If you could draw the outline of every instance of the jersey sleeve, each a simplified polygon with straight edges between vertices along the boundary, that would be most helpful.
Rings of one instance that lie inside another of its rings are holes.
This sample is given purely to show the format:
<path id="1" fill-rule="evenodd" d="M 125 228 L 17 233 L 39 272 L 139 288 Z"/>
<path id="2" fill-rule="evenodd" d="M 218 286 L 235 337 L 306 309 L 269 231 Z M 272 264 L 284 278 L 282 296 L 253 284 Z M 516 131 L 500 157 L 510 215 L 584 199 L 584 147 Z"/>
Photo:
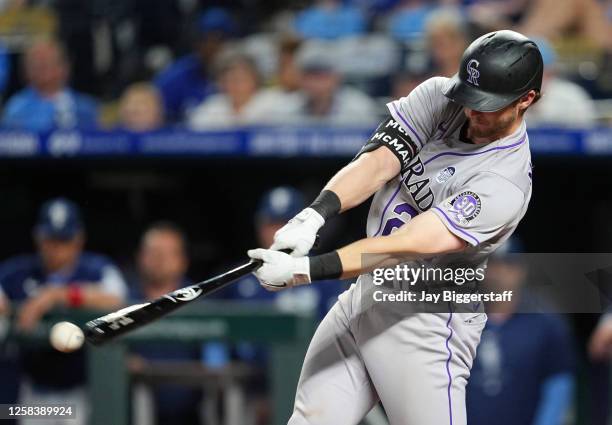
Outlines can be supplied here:
<path id="1" fill-rule="evenodd" d="M 388 148 L 396 157 L 400 163 L 402 172 L 406 169 L 410 161 L 417 155 L 419 148 L 418 144 L 414 142 L 410 136 L 402 126 L 389 114 L 379 125 L 359 152 L 355 157 L 354 160 L 358 158 L 364 153 L 373 151 L 382 146 Z"/>
<path id="2" fill-rule="evenodd" d="M 444 108 L 448 105 L 448 100 L 442 93 L 443 77 L 435 77 L 427 80 L 422 83 L 413 90 L 406 96 L 387 104 L 387 108 L 392 116 L 402 127 L 418 145 L 419 150 L 433 135 L 437 127 L 440 123 Z"/>
<path id="3" fill-rule="evenodd" d="M 516 185 L 500 175 L 490 172 L 483 172 L 475 175 L 467 181 L 451 195 L 430 209 L 442 220 L 442 221 L 452 233 L 474 246 L 487 241 L 503 233 L 521 216 L 525 200 L 525 195 Z"/>

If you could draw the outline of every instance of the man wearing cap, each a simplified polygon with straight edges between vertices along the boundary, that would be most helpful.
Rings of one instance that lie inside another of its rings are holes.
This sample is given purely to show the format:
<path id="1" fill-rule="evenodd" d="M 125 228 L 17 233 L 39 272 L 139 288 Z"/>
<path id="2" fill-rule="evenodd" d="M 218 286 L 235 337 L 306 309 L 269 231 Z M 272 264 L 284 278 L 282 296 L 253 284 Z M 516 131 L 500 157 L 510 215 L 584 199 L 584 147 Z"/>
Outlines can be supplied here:
<path id="1" fill-rule="evenodd" d="M 227 292 L 230 298 L 244 300 L 261 300 L 273 301 L 276 306 L 287 311 L 294 311 L 299 310 L 308 312 L 315 311 L 319 319 L 323 317 L 336 300 L 338 295 L 347 287 L 344 282 L 337 280 L 328 282 L 324 285 L 296 288 L 299 290 L 276 293 L 264 290 L 254 276 L 249 275 L 229 287 Z M 301 192 L 291 186 L 280 186 L 270 190 L 261 197 L 255 217 L 256 234 L 259 246 L 269 247 L 273 244 L 275 233 L 280 229 L 305 206 L 304 196 Z"/>
<path id="2" fill-rule="evenodd" d="M 165 111 L 170 122 L 181 122 L 190 110 L 199 104 L 207 97 L 217 91 L 212 73 L 212 68 L 216 58 L 226 41 L 231 38 L 235 30 L 232 18 L 223 8 L 211 8 L 203 13 L 197 21 L 197 39 L 192 53 L 179 59 L 158 75 L 154 81 L 160 91 L 164 100 Z"/>
<path id="3" fill-rule="evenodd" d="M 68 57 L 64 49 L 57 40 L 49 39 L 36 40 L 25 52 L 23 67 L 28 86 L 16 93 L 6 102 L 0 123 L 5 127 L 42 132 L 57 128 L 62 129 L 82 128 L 89 129 L 94 128 L 97 124 L 97 103 L 87 95 L 76 91 L 69 86 L 70 69 Z"/>
<path id="4" fill-rule="evenodd" d="M 149 226 L 142 235 L 137 256 L 137 276 L 129 288 L 130 304 L 146 302 L 156 299 L 172 291 L 193 284 L 186 275 L 189 264 L 187 239 L 181 228 L 169 221 L 159 221 Z M 202 396 L 201 391 L 174 383 L 163 383 L 155 386 L 153 393 L 155 420 L 156 425 L 183 424 L 198 424 L 199 404 Z M 156 343 L 147 342 L 133 346 L 134 361 L 130 362 L 137 371 L 148 366 L 149 362 L 160 364 L 167 362 L 194 362 L 200 359 L 200 352 L 197 346 L 180 344 Z"/>
<path id="5" fill-rule="evenodd" d="M 113 309 L 121 305 L 126 295 L 126 286 L 119 270 L 108 258 L 97 254 L 83 252 L 85 237 L 84 228 L 78 207 L 72 202 L 63 198 L 56 198 L 45 203 L 40 210 L 38 220 L 33 232 L 37 254 L 14 257 L 0 264 L 0 298 L 4 298 L 16 312 L 16 326 L 23 332 L 33 331 L 42 316 L 55 307 Z M 21 398 L 25 402 L 75 402 L 80 408 L 85 402 L 85 395 L 82 386 L 85 382 L 85 361 L 83 351 L 67 354 L 44 348 L 23 348 L 19 357 L 29 385 L 25 388 Z M 77 423 L 84 423 L 87 415 L 82 410 L 77 416 Z"/>
<path id="6" fill-rule="evenodd" d="M 342 86 L 342 77 L 338 67 L 337 59 L 333 56 L 333 52 L 328 46 L 314 42 L 305 43 L 298 52 L 297 63 L 302 74 L 301 83 L 301 97 L 298 109 L 298 118 L 303 122 L 338 125 L 374 124 L 383 112 L 369 96 L 356 89 Z"/>

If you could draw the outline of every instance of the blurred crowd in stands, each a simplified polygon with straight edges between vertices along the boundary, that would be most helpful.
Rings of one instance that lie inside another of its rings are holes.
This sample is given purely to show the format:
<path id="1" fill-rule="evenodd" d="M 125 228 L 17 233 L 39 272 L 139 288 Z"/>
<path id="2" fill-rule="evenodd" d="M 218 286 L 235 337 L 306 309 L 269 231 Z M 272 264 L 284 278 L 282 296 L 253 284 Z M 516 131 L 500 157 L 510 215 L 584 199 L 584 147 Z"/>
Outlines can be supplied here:
<path id="1" fill-rule="evenodd" d="M 401 97 L 431 75 L 453 76 L 465 47 L 476 37 L 494 29 L 513 28 L 534 38 L 542 50 L 546 64 L 543 100 L 527 114 L 530 125 L 588 127 L 612 123 L 612 1 L 595 0 L 337 0 L 256 2 L 236 0 L 221 2 L 190 0 L 94 0 L 83 2 L 72 0 L 3 0 L 0 4 L 0 93 L 3 99 L 1 121 L 4 127 L 45 131 L 56 128 L 117 129 L 138 132 L 180 126 L 198 130 L 247 125 L 306 124 L 341 125 L 374 125 L 389 99 Z"/>

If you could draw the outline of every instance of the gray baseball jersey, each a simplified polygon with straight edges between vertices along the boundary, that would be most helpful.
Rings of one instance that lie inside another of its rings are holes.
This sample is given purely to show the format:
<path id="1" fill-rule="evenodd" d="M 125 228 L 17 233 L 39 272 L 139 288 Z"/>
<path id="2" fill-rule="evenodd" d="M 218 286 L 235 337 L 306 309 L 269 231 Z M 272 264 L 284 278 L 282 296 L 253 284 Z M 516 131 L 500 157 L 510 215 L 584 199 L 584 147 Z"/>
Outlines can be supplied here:
<path id="1" fill-rule="evenodd" d="M 342 295 L 318 328 L 307 353 L 298 387 L 291 425 L 357 424 L 379 399 L 382 403 L 392 425 L 466 425 L 465 404 L 465 389 L 486 317 L 482 309 L 471 314 L 455 312 L 450 304 L 447 312 L 425 313 L 413 304 L 371 302 L 372 276 L 366 273 Z M 423 211 L 432 210 L 451 232 L 467 242 L 469 246 L 459 253 L 439 256 L 434 260 L 437 265 L 458 263 L 475 267 L 483 266 L 487 256 L 511 234 L 526 211 L 531 194 L 531 169 L 528 139 L 524 122 L 513 134 L 487 144 L 473 144 L 464 138 L 467 121 L 462 107 L 452 103 L 440 92 L 446 78 L 436 77 L 426 81 L 405 97 L 388 104 L 391 117 L 381 124 L 360 154 L 384 145 L 394 153 L 402 164 L 401 173 L 377 192 L 372 201 L 367 223 L 367 236 L 388 235 Z"/>
<path id="2" fill-rule="evenodd" d="M 417 145 L 419 151 L 415 158 L 403 165 L 402 173 L 376 193 L 371 205 L 367 225 L 367 236 L 375 236 L 389 234 L 420 212 L 431 210 L 437 214 L 450 231 L 468 243 L 470 247 L 459 254 L 465 263 L 479 265 L 487 255 L 507 239 L 525 213 L 531 196 L 531 164 L 528 138 L 524 121 L 513 134 L 488 144 L 472 144 L 462 140 L 466 122 L 462 107 L 452 103 L 440 92 L 446 78 L 436 77 L 426 81 L 407 96 L 387 105 L 394 119 Z"/>

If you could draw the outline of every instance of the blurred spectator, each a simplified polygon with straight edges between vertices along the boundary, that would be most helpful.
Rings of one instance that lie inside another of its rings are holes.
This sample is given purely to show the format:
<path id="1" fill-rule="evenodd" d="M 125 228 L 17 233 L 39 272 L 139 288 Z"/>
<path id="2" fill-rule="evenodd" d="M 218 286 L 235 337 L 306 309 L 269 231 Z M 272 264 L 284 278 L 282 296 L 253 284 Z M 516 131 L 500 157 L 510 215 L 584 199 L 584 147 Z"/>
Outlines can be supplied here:
<path id="1" fill-rule="evenodd" d="M 96 126 L 97 117 L 97 108 L 95 102 L 90 98 L 71 89 L 67 86 L 70 72 L 65 52 L 57 41 L 50 39 L 41 39 L 34 43 L 25 53 L 24 62 L 25 76 L 29 86 L 12 96 L 7 103 L 2 120 L 4 126 L 35 131 L 47 131 L 57 128 L 63 129 L 79 127 L 84 128 Z"/>
<path id="2" fill-rule="evenodd" d="M 346 4 L 339 0 L 317 0 L 314 5 L 304 10 L 297 15 L 295 21 L 295 29 L 300 36 L 304 38 L 335 39 L 362 34 L 366 29 L 366 24 L 365 19 L 361 11 L 357 8 Z"/>
<path id="3" fill-rule="evenodd" d="M 169 292 L 183 287 L 189 284 L 186 274 L 189 263 L 187 252 L 187 243 L 186 236 L 179 227 L 172 223 L 162 221 L 151 225 L 144 233 L 140 242 L 140 247 L 137 258 L 139 279 L 138 284 L 130 286 L 130 294 L 132 298 L 138 298 L 146 300 L 151 300 L 159 297 Z"/>
<path id="4" fill-rule="evenodd" d="M 589 418 L 589 425 L 604 425 L 609 423 L 610 411 L 609 407 L 610 387 L 610 360 L 612 356 L 612 311 L 609 310 L 597 319 L 589 314 L 574 315 L 574 322 L 577 329 L 578 340 L 585 352 L 581 351 L 581 372 L 583 376 L 583 387 L 587 395 L 578 403 L 578 410 Z"/>
<path id="5" fill-rule="evenodd" d="M 143 132 L 156 130 L 164 126 L 164 117 L 163 102 L 160 93 L 154 85 L 147 83 L 136 83 L 129 86 L 124 92 L 119 102 L 119 122 L 120 128 L 130 131 L 137 132 Z"/>
<path id="6" fill-rule="evenodd" d="M 0 40 L 12 51 L 21 52 L 36 39 L 42 37 L 50 37 L 56 34 L 59 26 L 57 18 L 53 10 L 44 5 L 34 1 L 28 0 L 5 0 L 0 15 Z"/>
<path id="7" fill-rule="evenodd" d="M 189 119 L 189 127 L 198 130 L 250 124 L 262 124 L 281 123 L 288 119 L 296 109 L 295 98 L 279 90 L 269 89 L 261 89 L 261 77 L 254 61 L 249 57 L 240 53 L 228 52 L 220 58 L 218 66 L 218 84 L 222 93 L 212 95 L 193 111 Z"/>
<path id="8" fill-rule="evenodd" d="M 395 6 L 400 0 L 344 0 L 344 4 L 349 4 L 355 7 L 357 7 L 364 11 L 370 16 L 375 16 L 387 12 Z"/>
<path id="9" fill-rule="evenodd" d="M 189 264 L 186 237 L 180 228 L 169 222 L 158 222 L 149 227 L 143 234 L 137 258 L 138 268 L 138 280 L 130 285 L 130 302 L 135 303 L 152 300 L 190 284 L 185 275 Z M 154 403 L 157 425 L 186 424 L 199 424 L 198 414 L 199 404 L 202 395 L 200 391 L 173 384 L 155 385 L 154 392 Z M 172 361 L 199 361 L 201 351 L 196 347 L 181 344 L 147 343 L 136 346 L 133 351 L 138 356 L 131 359 L 132 370 L 141 370 L 157 363 Z"/>
<path id="10" fill-rule="evenodd" d="M 589 342 L 589 353 L 594 360 L 599 361 L 605 361 L 612 358 L 612 313 L 608 313 L 603 315 L 599 322 L 597 327 L 593 333 Z"/>
<path id="11" fill-rule="evenodd" d="M 612 51 L 612 28 L 603 5 L 597 0 L 537 0 L 528 2 L 526 12 L 517 30 L 525 34 L 553 40 L 557 40 L 563 36 L 574 35 L 581 37 L 602 48 Z"/>
<path id="12" fill-rule="evenodd" d="M 467 3 L 467 13 L 471 21 L 483 28 L 484 32 L 514 27 L 518 32 L 557 41 L 560 37 L 577 36 L 605 49 L 612 50 L 612 31 L 609 21 L 606 17 L 605 6 L 598 0 L 481 0 L 479 1 L 458 1 L 454 3 Z"/>
<path id="13" fill-rule="evenodd" d="M 217 56 L 221 51 L 227 40 L 235 34 L 235 28 L 233 20 L 225 10 L 218 8 L 212 8 L 202 14 L 197 23 L 198 36 L 191 54 L 180 58 L 157 76 L 155 83 L 163 95 L 167 119 L 173 122 L 183 121 L 190 110 L 216 91 L 212 73 Z"/>
<path id="14" fill-rule="evenodd" d="M 413 73 L 406 71 L 395 74 L 392 82 L 391 99 L 398 99 L 406 96 L 415 88 L 420 84 L 432 76 L 428 74 Z"/>
<path id="15" fill-rule="evenodd" d="M 457 9 L 447 8 L 443 8 L 431 13 L 427 19 L 426 28 L 426 37 L 433 64 L 433 68 L 432 75 L 450 77 L 457 73 L 460 61 L 463 54 L 468 45 L 468 37 L 466 23 L 462 14 Z"/>
<path id="16" fill-rule="evenodd" d="M 116 267 L 104 256 L 83 252 L 85 237 L 84 229 L 78 208 L 74 203 L 62 198 L 47 201 L 42 207 L 33 233 L 38 250 L 37 255 L 26 255 L 7 260 L 0 265 L 0 280 L 3 296 L 16 306 L 17 311 L 16 326 L 23 332 L 33 331 L 41 317 L 56 306 L 107 309 L 117 308 L 124 300 L 126 289 L 122 276 Z M 71 424 L 86 424 L 87 403 L 85 388 L 85 358 L 83 350 L 68 354 L 58 352 L 46 346 L 38 347 L 22 347 L 20 358 L 29 385 L 25 386 L 21 398 L 22 402 L 39 404 L 52 403 L 75 403 L 78 414 L 76 419 L 66 420 Z M 63 423 L 55 420 L 49 422 L 37 419 L 38 424 Z M 10 384 L 3 380 L 3 385 Z"/>
<path id="17" fill-rule="evenodd" d="M 353 88 L 342 86 L 342 77 L 337 69 L 337 65 L 330 50 L 321 45 L 309 44 L 301 48 L 297 58 L 302 73 L 301 86 L 302 94 L 298 111 L 300 120 L 315 123 L 338 125 L 370 124 L 377 121 L 381 110 L 372 99 L 365 94 Z"/>
<path id="18" fill-rule="evenodd" d="M 21 373 L 20 368 L 18 344 L 13 340 L 9 336 L 10 318 L 9 320 L 10 308 L 6 295 L 3 293 L 1 281 L 0 284 L 0 375 L 2 378 L 0 382 L 0 404 L 17 404 Z M 17 423 L 16 420 L 6 420 L 6 425 L 13 425 Z"/>
<path id="19" fill-rule="evenodd" d="M 388 33 L 396 39 L 404 41 L 412 41 L 419 40 L 423 35 L 427 18 L 434 6 L 430 2 L 422 0 L 401 0 L 394 10 L 392 10 L 386 25 Z"/>
<path id="20" fill-rule="evenodd" d="M 496 425 L 562 425 L 572 403 L 575 379 L 573 375 L 575 354 L 571 336 L 566 324 L 560 316 L 542 312 L 518 312 L 530 302 L 523 286 L 527 275 L 527 270 L 516 254 L 508 254 L 510 244 L 517 245 L 513 240 L 500 248 L 488 262 L 486 276 L 487 289 L 497 292 L 512 291 L 511 302 L 492 302 L 487 304 L 488 320 L 483 333 L 467 387 L 467 415 L 470 425 L 490 425 L 493 417 Z"/>
<path id="21" fill-rule="evenodd" d="M 481 28 L 483 33 L 506 28 L 512 28 L 521 20 L 528 9 L 530 0 L 475 0 L 473 1 L 455 1 L 455 3 L 465 5 L 465 12 L 469 20 Z"/>
<path id="22" fill-rule="evenodd" d="M 297 61 L 297 54 L 302 43 L 301 40 L 294 38 L 285 38 L 280 41 L 279 51 L 277 77 L 277 82 L 280 89 L 288 93 L 297 91 L 300 87 L 301 73 Z"/>
<path id="23" fill-rule="evenodd" d="M 343 281 L 327 281 L 295 288 L 289 291 L 269 292 L 262 288 L 259 282 L 253 275 L 249 275 L 239 281 L 225 290 L 228 298 L 246 300 L 260 300 L 274 301 L 275 305 L 285 311 L 294 311 L 316 312 L 318 318 L 322 319 L 339 295 L 347 287 Z M 303 195 L 293 187 L 281 186 L 272 189 L 264 194 L 259 202 L 255 217 L 255 227 L 258 246 L 268 248 L 273 242 L 274 234 L 305 207 L 305 201 Z"/>
<path id="24" fill-rule="evenodd" d="M 9 81 L 11 69 L 11 64 L 9 54 L 4 45 L 0 44 L 0 98 L 4 97 L 5 90 L 7 87 Z"/>
<path id="25" fill-rule="evenodd" d="M 543 77 L 542 91 L 543 95 L 539 102 L 529 109 L 526 114 L 526 119 L 529 124 L 558 126 L 563 127 L 590 127 L 596 124 L 597 113 L 595 105 L 589 94 L 580 86 L 559 76 L 556 67 L 556 54 L 548 42 L 542 39 L 535 39 L 541 51 L 545 67 Z"/>

